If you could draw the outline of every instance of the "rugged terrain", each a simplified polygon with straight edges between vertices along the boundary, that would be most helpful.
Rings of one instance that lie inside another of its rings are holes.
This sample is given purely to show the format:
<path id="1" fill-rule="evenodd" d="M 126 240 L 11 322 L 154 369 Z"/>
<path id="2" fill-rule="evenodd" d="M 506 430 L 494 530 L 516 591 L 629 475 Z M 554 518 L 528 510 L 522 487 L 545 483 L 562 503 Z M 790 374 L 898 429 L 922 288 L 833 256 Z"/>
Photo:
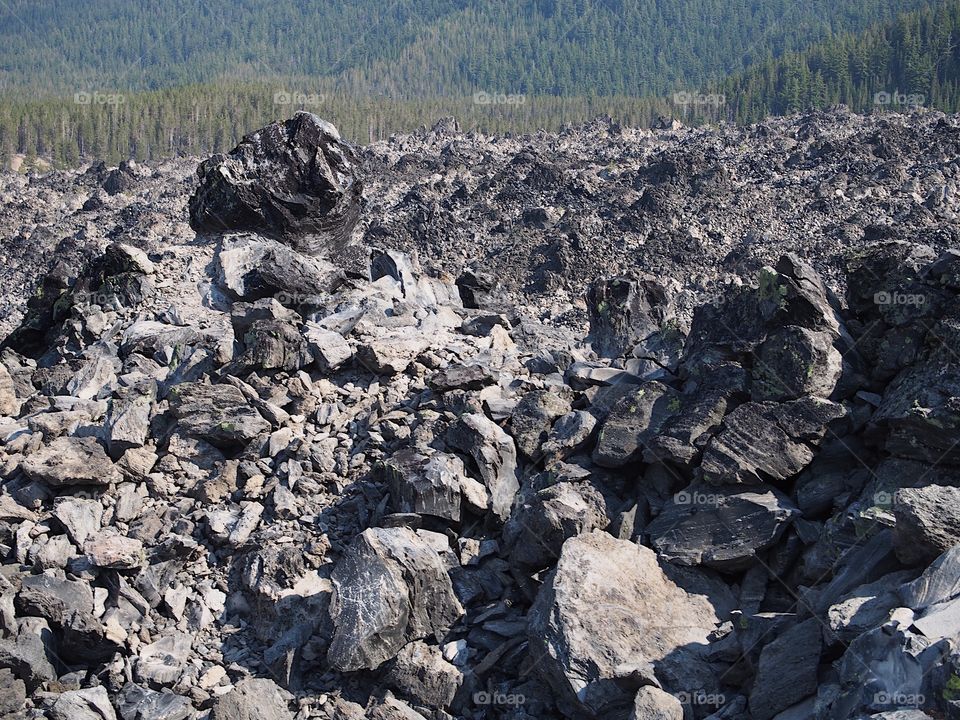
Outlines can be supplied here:
<path id="1" fill-rule="evenodd" d="M 960 119 L 935 113 L 865 118 L 839 110 L 739 128 L 632 130 L 601 121 L 553 136 L 491 138 L 461 135 L 453 122 L 366 148 L 347 147 L 329 125 L 306 113 L 253 134 L 229 155 L 189 162 L 2 177 L 5 340 L 0 358 L 0 630 L 0 710 L 18 718 L 127 720 L 343 718 L 908 719 L 960 717 L 960 399 L 956 165 Z"/>

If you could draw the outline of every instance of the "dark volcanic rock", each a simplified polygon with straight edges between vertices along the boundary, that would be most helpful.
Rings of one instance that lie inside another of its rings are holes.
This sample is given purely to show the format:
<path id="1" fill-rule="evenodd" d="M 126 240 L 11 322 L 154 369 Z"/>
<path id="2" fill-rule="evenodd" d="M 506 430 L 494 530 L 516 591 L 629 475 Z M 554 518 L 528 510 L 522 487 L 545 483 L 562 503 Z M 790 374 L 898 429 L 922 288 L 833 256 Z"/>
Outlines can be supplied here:
<path id="1" fill-rule="evenodd" d="M 441 639 L 464 611 L 453 592 L 450 579 L 435 549 L 414 532 L 406 528 L 372 528 L 361 534 L 336 566 L 332 577 L 335 589 L 330 611 L 336 628 L 328 654 L 331 665 L 340 670 L 374 669 L 392 657 L 408 642 L 428 637 Z"/>
<path id="2" fill-rule="evenodd" d="M 228 155 L 215 155 L 198 167 L 199 186 L 190 200 L 190 224 L 199 232 L 254 231 L 283 240 L 299 251 L 313 255 L 335 251 L 347 243 L 359 216 L 362 204 L 362 183 L 358 175 L 358 160 L 352 147 L 342 141 L 336 128 L 311 113 L 298 112 L 291 120 L 270 125 L 246 136 Z"/>

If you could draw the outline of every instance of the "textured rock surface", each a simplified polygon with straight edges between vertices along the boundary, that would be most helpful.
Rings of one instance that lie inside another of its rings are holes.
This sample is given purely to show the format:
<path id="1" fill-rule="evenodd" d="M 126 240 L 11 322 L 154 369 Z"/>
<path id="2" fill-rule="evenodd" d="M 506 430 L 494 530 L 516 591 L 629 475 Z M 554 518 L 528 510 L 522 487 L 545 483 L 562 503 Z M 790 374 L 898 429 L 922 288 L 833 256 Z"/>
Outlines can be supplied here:
<path id="1" fill-rule="evenodd" d="M 0 326 L 11 332 L 0 351 L 0 708 L 26 718 L 69 716 L 150 720 L 213 718 L 537 720 L 684 716 L 688 720 L 846 720 L 911 713 L 936 718 L 955 716 L 960 598 L 954 494 L 960 484 L 955 347 L 960 346 L 960 252 L 943 250 L 960 232 L 953 199 L 958 120 L 930 112 L 857 118 L 840 111 L 767 121 L 752 128 L 636 130 L 599 122 L 551 135 L 494 138 L 459 133 L 451 123 L 355 151 L 350 165 L 364 164 L 365 207 L 348 248 L 284 216 L 288 235 L 266 230 L 194 234 L 185 221 L 195 162 L 2 177 Z M 263 188 L 320 157 L 292 143 L 272 162 L 254 153 L 248 188 Z M 310 242 L 335 249 L 324 259 L 302 253 Z M 210 170 L 244 161 L 237 156 L 209 163 Z"/>
<path id="2" fill-rule="evenodd" d="M 336 128 L 311 113 L 299 112 L 290 120 L 270 125 L 246 136 L 229 154 L 213 156 L 198 167 L 199 186 L 190 200 L 190 223 L 197 231 L 214 232 L 248 230 L 278 237 L 300 251 L 313 255 L 339 250 L 349 238 L 361 210 L 362 184 L 358 174 L 358 161 L 353 148 L 342 141 Z"/>

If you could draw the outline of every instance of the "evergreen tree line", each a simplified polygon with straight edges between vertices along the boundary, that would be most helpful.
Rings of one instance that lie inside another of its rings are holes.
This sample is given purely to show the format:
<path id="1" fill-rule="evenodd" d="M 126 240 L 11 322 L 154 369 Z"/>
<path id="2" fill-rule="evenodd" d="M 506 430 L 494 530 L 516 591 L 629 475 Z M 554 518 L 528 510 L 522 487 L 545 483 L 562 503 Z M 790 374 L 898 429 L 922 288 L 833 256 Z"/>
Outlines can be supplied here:
<path id="1" fill-rule="evenodd" d="M 746 70 L 699 88 L 677 83 L 672 92 L 642 97 L 629 93 L 601 93 L 602 83 L 590 93 L 564 94 L 523 92 L 506 81 L 465 86 L 454 95 L 442 81 L 433 89 L 434 97 L 371 90 L 358 66 L 341 78 L 294 76 L 274 81 L 229 80 L 142 91 L 78 91 L 71 97 L 35 95 L 19 87 L 0 92 L 0 161 L 5 163 L 15 155 L 46 158 L 63 167 L 77 164 L 81 159 L 102 158 L 114 163 L 125 158 L 144 160 L 186 155 L 204 155 L 231 148 L 243 134 L 302 108 L 331 120 L 353 142 L 367 143 L 432 123 L 439 117 L 454 115 L 463 128 L 489 133 L 548 131 L 605 114 L 626 125 L 648 126 L 665 114 L 692 123 L 727 121 L 749 124 L 766 116 L 843 103 L 860 112 L 882 112 L 922 106 L 953 112 L 959 111 L 960 0 L 951 0 L 908 13 L 859 33 L 838 34 L 802 52 L 792 52 L 776 59 L 770 51 Z M 558 12 L 562 1 L 536 3 L 541 13 Z M 467 72 L 496 73 L 497 64 Z"/>

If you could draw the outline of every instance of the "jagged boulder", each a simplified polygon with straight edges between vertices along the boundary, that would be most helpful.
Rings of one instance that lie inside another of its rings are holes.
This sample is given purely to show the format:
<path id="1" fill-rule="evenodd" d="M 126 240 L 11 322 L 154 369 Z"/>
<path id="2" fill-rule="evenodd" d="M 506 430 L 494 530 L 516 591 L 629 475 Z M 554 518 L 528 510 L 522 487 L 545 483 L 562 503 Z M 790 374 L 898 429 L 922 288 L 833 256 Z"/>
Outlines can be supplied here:
<path id="1" fill-rule="evenodd" d="M 704 673 L 699 652 L 706 647 L 709 635 L 720 622 L 717 612 L 705 596 L 688 594 L 663 573 L 652 550 L 598 531 L 567 539 L 556 568 L 543 585 L 530 612 L 528 636 L 536 670 L 557 694 L 557 705 L 567 718 L 598 717 L 627 720 L 638 690 L 645 685 L 663 685 L 673 691 L 701 691 L 710 682 L 709 673 Z"/>
<path id="2" fill-rule="evenodd" d="M 244 137 L 230 153 L 215 155 L 198 166 L 199 185 L 189 202 L 191 226 L 199 232 L 253 231 L 282 240 L 301 252 L 312 255 L 335 251 L 347 243 L 361 211 L 363 186 L 359 174 L 359 162 L 353 147 L 343 142 L 335 126 L 310 113 L 299 112 L 285 122 L 271 124 Z"/>
<path id="3" fill-rule="evenodd" d="M 659 554 L 662 558 L 681 565 L 704 565 L 726 571 L 742 569 L 754 563 L 758 552 L 773 546 L 782 535 L 789 523 L 799 512 L 783 494 L 769 487 L 759 487 L 755 490 L 694 485 L 675 495 L 646 530 Z"/>
<path id="4" fill-rule="evenodd" d="M 360 535 L 337 564 L 332 576 L 334 592 L 330 608 L 335 630 L 328 652 L 328 660 L 335 669 L 342 671 L 376 668 L 397 654 L 408 642 L 429 637 L 441 639 L 463 612 L 443 563 L 434 547 L 408 528 L 370 528 Z"/>

